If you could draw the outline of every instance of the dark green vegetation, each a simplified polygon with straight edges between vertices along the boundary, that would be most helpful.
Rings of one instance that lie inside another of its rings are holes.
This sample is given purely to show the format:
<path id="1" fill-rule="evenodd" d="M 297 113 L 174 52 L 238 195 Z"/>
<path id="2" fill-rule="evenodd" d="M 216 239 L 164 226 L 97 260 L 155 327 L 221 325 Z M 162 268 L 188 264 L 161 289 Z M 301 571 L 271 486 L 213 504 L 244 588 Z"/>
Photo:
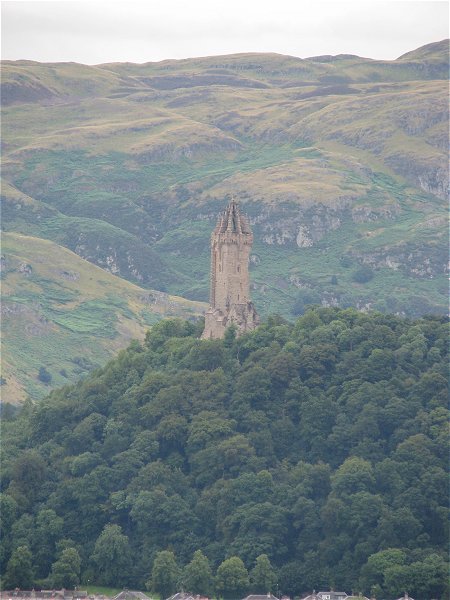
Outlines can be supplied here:
<path id="1" fill-rule="evenodd" d="M 44 64 L 26 61 L 4 61 L 2 79 L 3 226 L 5 230 L 53 241 L 97 265 L 134 283 L 206 303 L 209 284 L 209 236 L 218 214 L 233 193 L 249 215 L 255 235 L 251 274 L 254 300 L 262 316 L 276 312 L 292 318 L 304 302 L 305 291 L 325 306 L 358 307 L 411 316 L 446 312 L 446 219 L 448 119 L 447 99 L 448 43 L 443 41 L 420 48 L 393 61 L 378 61 L 352 56 L 323 56 L 304 59 L 273 54 L 247 54 L 155 63 L 88 66 L 71 63 Z M 109 319 L 103 320 L 104 304 L 93 299 L 75 319 L 110 332 Z M 54 373 L 70 367 L 66 361 L 46 363 L 59 354 L 53 337 L 47 336 L 39 365 L 53 368 L 52 386 L 64 383 Z M 15 332 L 4 340 L 13 364 L 22 360 L 17 339 L 33 346 L 31 335 Z M 49 285 L 31 291 L 28 307 L 47 297 L 55 275 L 49 273 Z M 16 387 L 24 388 L 35 397 L 41 393 L 20 375 Z M 64 316 L 76 342 L 75 321 Z M 111 343 L 103 338 L 104 351 L 111 353 Z"/>
<path id="2" fill-rule="evenodd" d="M 2 503 L 3 535 L 1 570 L 10 586 L 19 578 L 17 565 L 23 564 L 23 577 L 55 580 L 66 569 L 76 577 L 105 585 L 162 588 L 182 574 L 194 586 L 212 586 L 210 569 L 216 574 L 215 589 L 230 595 L 231 573 L 238 573 L 239 594 L 248 584 L 248 577 L 262 587 L 274 584 L 276 575 L 280 592 L 292 594 L 327 586 L 376 594 L 378 598 L 396 598 L 406 589 L 417 600 L 448 598 L 446 559 L 447 521 L 447 321 L 433 316 L 413 321 L 379 313 L 363 314 L 353 309 L 319 308 L 308 311 L 293 324 L 274 316 L 250 334 L 235 339 L 231 330 L 223 341 L 199 341 L 200 325 L 174 319 L 156 323 L 142 345 L 136 342 L 101 369 L 90 374 L 82 383 L 55 391 L 37 405 L 26 403 L 19 414 L 4 420 L 2 436 L 3 462 Z"/>

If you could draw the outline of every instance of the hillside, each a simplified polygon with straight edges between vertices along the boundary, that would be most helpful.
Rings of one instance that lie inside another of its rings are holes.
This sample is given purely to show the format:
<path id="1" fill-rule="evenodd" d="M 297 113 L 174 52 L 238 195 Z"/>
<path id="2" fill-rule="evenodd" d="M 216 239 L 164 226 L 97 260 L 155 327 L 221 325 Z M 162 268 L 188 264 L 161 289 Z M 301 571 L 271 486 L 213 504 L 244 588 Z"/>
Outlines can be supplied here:
<path id="1" fill-rule="evenodd" d="M 36 406 L 28 403 L 17 417 L 5 416 L 2 434 L 2 512 L 4 541 L 0 567 L 8 590 L 19 584 L 13 564 L 27 554 L 35 569 L 29 576 L 31 585 L 54 586 L 61 560 L 70 550 L 73 560 L 66 568 L 81 564 L 81 581 L 141 589 L 150 577 L 153 563 L 172 550 L 180 568 L 200 549 L 215 572 L 223 560 L 236 555 L 250 572 L 259 556 L 265 553 L 276 571 L 278 586 L 273 590 L 295 596 L 313 589 L 363 590 L 364 594 L 394 600 L 406 590 L 417 600 L 448 599 L 447 531 L 448 513 L 447 474 L 447 355 L 448 325 L 445 318 L 429 317 L 413 321 L 380 313 L 364 314 L 353 309 L 310 309 L 293 324 L 276 317 L 236 340 L 231 331 L 224 340 L 199 341 L 200 326 L 174 318 L 155 325 L 142 345 L 135 343 L 80 383 L 57 390 Z M 184 569 L 179 587 L 189 586 Z M 249 589 L 247 578 L 239 597 Z M 80 581 L 76 571 L 73 585 Z"/>
<path id="2" fill-rule="evenodd" d="M 203 305 L 159 292 L 144 289 L 117 277 L 82 259 L 72 252 L 46 240 L 5 232 L 2 241 L 2 351 L 2 401 L 13 403 L 25 400 L 28 395 L 35 400 L 48 394 L 52 388 L 76 381 L 92 369 L 101 365 L 132 339 L 142 339 L 149 326 L 168 315 L 196 316 L 204 310 Z M 39 379 L 39 371 L 43 366 L 51 377 L 49 381 Z"/>
<path id="3" fill-rule="evenodd" d="M 242 54 L 140 64 L 120 63 L 90 66 L 67 63 L 4 62 L 3 80 L 2 153 L 3 157 L 2 212 L 4 231 L 55 242 L 105 270 L 146 289 L 154 289 L 202 303 L 209 300 L 209 237 L 216 219 L 232 194 L 239 198 L 244 212 L 248 213 L 255 237 L 251 266 L 252 295 L 261 316 L 276 312 L 292 319 L 309 303 L 381 311 L 410 316 L 447 313 L 447 261 L 448 119 L 447 96 L 448 40 L 412 51 L 390 62 L 348 55 L 311 57 L 307 59 L 273 54 Z"/>

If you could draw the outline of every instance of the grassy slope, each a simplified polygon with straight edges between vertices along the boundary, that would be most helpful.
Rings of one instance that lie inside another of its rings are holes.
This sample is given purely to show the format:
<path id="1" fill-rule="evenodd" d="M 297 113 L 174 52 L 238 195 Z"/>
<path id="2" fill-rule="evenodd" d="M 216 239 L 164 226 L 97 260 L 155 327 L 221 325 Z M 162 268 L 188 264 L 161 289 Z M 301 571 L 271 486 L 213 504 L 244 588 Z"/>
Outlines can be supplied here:
<path id="1" fill-rule="evenodd" d="M 5 230 L 51 240 L 90 261 L 137 284 L 207 301 L 209 273 L 209 236 L 217 214 L 231 193 L 238 195 L 254 226 L 255 242 L 252 266 L 253 296 L 262 315 L 276 311 L 289 315 L 299 289 L 315 289 L 323 302 L 367 306 L 411 314 L 445 310 L 445 206 L 447 112 L 445 107 L 446 45 L 444 41 L 409 53 L 396 61 L 375 61 L 352 56 L 318 57 L 306 60 L 278 55 L 248 54 L 136 65 L 119 64 L 90 67 L 68 63 L 45 65 L 25 61 L 7 62 L 3 84 L 14 85 L 3 111 L 3 218 Z M 362 262 L 374 267 L 375 277 L 364 285 L 353 282 L 352 275 Z M 89 304 L 80 321 L 92 314 L 96 323 L 103 308 Z M 22 351 L 25 365 L 29 344 L 11 351 L 11 362 Z M 44 298 L 52 291 L 41 283 L 32 292 Z M 107 337 L 99 338 L 105 353 L 115 346 Z M 19 290 L 31 280 L 16 277 Z M 299 229 L 307 241 L 298 246 Z M 330 285 L 334 274 L 339 284 Z"/>
<path id="2" fill-rule="evenodd" d="M 50 102 L 59 98 L 76 99 L 98 95 L 118 93 L 141 86 L 136 80 L 121 76 L 106 69 L 69 62 L 65 63 L 39 63 L 34 61 L 21 60 L 17 61 L 2 61 L 2 104 L 7 105 L 19 102 Z"/>
<path id="3" fill-rule="evenodd" d="M 52 387 L 76 380 L 82 373 L 97 365 L 101 365 L 120 348 L 126 346 L 132 338 L 141 338 L 150 325 L 166 315 L 179 315 L 189 317 L 201 313 L 204 307 L 200 304 L 144 289 L 112 275 L 82 259 L 70 251 L 46 240 L 6 232 L 3 236 L 3 267 L 2 271 L 3 303 L 2 307 L 4 344 L 3 349 L 3 376 L 6 380 L 3 390 L 3 401 L 18 401 L 28 393 L 35 399 L 48 393 L 48 387 L 40 382 L 37 377 L 39 366 L 45 366 L 52 375 Z"/>

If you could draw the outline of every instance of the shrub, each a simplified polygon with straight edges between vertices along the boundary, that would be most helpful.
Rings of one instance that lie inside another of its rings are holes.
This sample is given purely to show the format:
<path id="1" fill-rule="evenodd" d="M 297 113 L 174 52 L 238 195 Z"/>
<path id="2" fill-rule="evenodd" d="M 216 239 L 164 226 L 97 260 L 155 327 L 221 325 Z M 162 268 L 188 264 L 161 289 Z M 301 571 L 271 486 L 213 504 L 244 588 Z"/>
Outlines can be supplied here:
<path id="1" fill-rule="evenodd" d="M 52 376 L 44 366 L 40 366 L 38 374 L 38 379 L 42 382 L 46 384 L 50 383 L 52 379 Z"/>
<path id="2" fill-rule="evenodd" d="M 299 290 L 296 299 L 292 308 L 292 314 L 296 316 L 303 315 L 305 312 L 308 306 L 312 305 L 321 304 L 321 298 L 319 293 L 314 290 L 307 288 Z"/>
<path id="3" fill-rule="evenodd" d="M 365 283 L 369 281 L 373 278 L 374 274 L 371 268 L 367 266 L 364 265 L 361 267 L 353 273 L 352 277 L 353 281 L 354 281 L 358 283 Z"/>

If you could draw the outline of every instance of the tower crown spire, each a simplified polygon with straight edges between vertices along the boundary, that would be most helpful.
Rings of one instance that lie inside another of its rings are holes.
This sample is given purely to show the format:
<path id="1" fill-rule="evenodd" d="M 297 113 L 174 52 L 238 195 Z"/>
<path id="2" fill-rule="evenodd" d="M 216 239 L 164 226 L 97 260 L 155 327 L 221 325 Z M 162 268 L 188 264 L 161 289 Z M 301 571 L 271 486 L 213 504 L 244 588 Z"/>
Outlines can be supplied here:
<path id="1" fill-rule="evenodd" d="M 251 231 L 246 218 L 241 214 L 238 202 L 233 197 L 229 204 L 223 213 L 219 217 L 217 225 L 213 233 L 231 233 L 251 235 Z"/>

